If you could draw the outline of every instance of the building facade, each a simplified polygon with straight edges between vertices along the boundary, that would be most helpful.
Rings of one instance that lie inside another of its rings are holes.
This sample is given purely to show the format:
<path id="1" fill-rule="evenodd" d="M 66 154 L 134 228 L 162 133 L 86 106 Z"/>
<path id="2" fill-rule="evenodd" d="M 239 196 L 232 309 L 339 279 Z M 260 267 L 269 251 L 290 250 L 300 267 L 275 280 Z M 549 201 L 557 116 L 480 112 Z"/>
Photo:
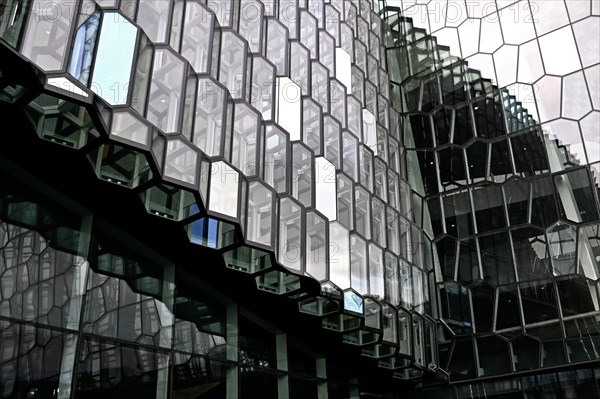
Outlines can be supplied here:
<path id="1" fill-rule="evenodd" d="M 536 20 L 532 1 L 496 2 L 489 14 L 465 6 L 465 20 L 456 23 L 446 11 L 444 29 L 455 29 L 459 49 L 438 44 L 437 34 L 448 38 L 448 31 L 417 27 L 415 5 L 369 0 L 178 0 L 60 0 L 10 0 L 0 3 L 0 113 L 4 116 L 0 147 L 0 398 L 94 398 L 98 397 L 215 398 L 352 398 L 437 397 L 560 398 L 600 396 L 600 313 L 598 288 L 600 259 L 598 46 L 588 42 L 600 25 L 597 2 L 563 3 L 566 21 L 547 23 L 550 13 Z M 505 14 L 527 5 L 534 34 L 512 21 Z M 549 40 L 577 54 L 579 62 L 563 61 L 548 46 Z M 501 42 L 485 26 L 496 15 Z M 472 24 L 481 35 L 473 48 Z"/>

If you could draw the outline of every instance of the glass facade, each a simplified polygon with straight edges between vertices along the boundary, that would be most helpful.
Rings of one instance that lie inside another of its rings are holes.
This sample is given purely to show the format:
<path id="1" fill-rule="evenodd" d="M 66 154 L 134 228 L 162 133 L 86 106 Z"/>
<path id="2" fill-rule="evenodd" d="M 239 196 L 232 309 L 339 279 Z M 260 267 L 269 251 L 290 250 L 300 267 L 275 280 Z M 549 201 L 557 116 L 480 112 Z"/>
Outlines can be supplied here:
<path id="1" fill-rule="evenodd" d="M 600 353 L 600 135 L 598 99 L 600 7 L 596 1 L 537 2 L 496 0 L 488 3 L 361 0 L 109 0 L 9 0 L 0 2 L 0 114 L 6 122 L 0 133 L 0 398 L 154 397 L 159 398 L 393 398 L 408 395 L 439 397 L 597 397 Z"/>

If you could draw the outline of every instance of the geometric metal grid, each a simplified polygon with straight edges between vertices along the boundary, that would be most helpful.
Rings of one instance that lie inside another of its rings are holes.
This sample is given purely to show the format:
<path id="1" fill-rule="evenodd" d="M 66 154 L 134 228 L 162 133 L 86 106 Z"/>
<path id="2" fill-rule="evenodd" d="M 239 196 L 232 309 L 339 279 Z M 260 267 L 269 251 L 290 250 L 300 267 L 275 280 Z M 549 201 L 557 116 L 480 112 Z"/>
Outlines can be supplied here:
<path id="1" fill-rule="evenodd" d="M 68 12 L 43 11 L 41 24 L 20 16 L 0 35 L 45 72 L 46 94 L 31 100 L 26 109 L 40 137 L 84 150 L 99 178 L 135 190 L 150 213 L 180 222 L 192 242 L 220 250 L 231 268 L 255 274 L 259 289 L 291 295 L 300 293 L 294 273 L 311 275 L 322 283 L 323 297 L 299 298 L 299 310 L 323 316 L 323 327 L 344 332 L 344 342 L 364 346 L 363 355 L 380 358 L 380 367 L 399 368 L 398 378 L 420 376 L 419 366 L 437 367 L 436 350 L 425 351 L 423 341 L 432 349 L 434 339 L 428 286 L 436 282 L 442 308 L 433 310 L 447 325 L 439 329 L 444 341 L 454 346 L 449 369 L 457 379 L 511 371 L 521 366 L 509 357 L 529 335 L 510 335 L 511 345 L 498 335 L 471 335 L 498 331 L 498 316 L 487 331 L 473 314 L 499 311 L 500 297 L 516 302 L 547 288 L 561 290 L 552 272 L 547 287 L 537 283 L 528 288 L 516 274 L 508 272 L 534 243 L 539 265 L 552 249 L 562 256 L 567 242 L 578 236 L 584 248 L 570 250 L 580 277 L 565 278 L 565 291 L 597 277 L 597 223 L 580 226 L 576 223 L 598 221 L 595 194 L 586 168 L 546 177 L 554 165 L 577 166 L 566 147 L 547 139 L 514 96 L 497 88 L 405 20 L 389 14 L 382 23 L 377 2 L 343 0 L 324 4 L 319 1 L 168 2 L 89 1 Z M 94 105 L 106 124 L 101 130 L 90 126 L 86 108 L 71 105 L 68 98 Z M 450 88 L 434 82 L 430 60 L 440 61 L 441 79 L 451 76 Z M 345 313 L 326 316 L 331 298 L 343 298 Z M 512 229 L 513 223 L 500 220 L 514 214 L 532 224 L 532 228 Z M 554 219 L 545 215 L 532 215 L 546 201 L 555 201 Z M 589 311 L 597 312 L 597 288 L 590 288 L 592 305 Z M 491 134 L 473 139 L 473 124 Z M 521 324 L 507 327 L 503 337 L 528 323 L 521 316 Z M 465 97 L 448 99 L 445 92 L 454 97 L 461 81 Z M 514 255 L 498 256 L 510 241 Z M 292 273 L 270 269 L 276 261 Z M 99 130 L 107 131 L 109 140 L 97 140 Z M 407 49 L 411 58 L 402 59 L 398 49 Z M 501 369 L 486 371 L 486 361 Z M 511 200 L 527 192 L 529 200 Z M 423 62 L 422 54 L 436 54 Z M 493 296 L 496 305 L 484 305 Z M 481 348 L 496 348 L 486 355 Z M 51 17 L 60 22 L 43 24 Z M 34 0 L 32 7 L 47 5 Z"/>

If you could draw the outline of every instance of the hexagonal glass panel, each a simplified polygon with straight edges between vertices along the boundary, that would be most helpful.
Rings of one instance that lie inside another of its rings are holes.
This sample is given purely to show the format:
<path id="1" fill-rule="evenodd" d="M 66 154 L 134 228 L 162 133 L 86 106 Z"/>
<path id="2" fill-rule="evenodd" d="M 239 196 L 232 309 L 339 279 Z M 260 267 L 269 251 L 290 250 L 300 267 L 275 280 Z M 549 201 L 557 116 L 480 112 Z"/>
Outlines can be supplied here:
<path id="1" fill-rule="evenodd" d="M 44 139 L 72 148 L 78 149 L 89 143 L 99 136 L 98 132 L 93 121 L 88 112 L 84 107 L 47 94 L 42 94 L 26 106 L 25 113 L 39 136 Z"/>
<path id="2" fill-rule="evenodd" d="M 178 221 L 185 219 L 198 213 L 199 209 L 195 197 L 193 193 L 167 184 L 162 184 L 151 187 L 139 194 L 147 211 L 151 214 Z"/>
<path id="3" fill-rule="evenodd" d="M 96 174 L 99 178 L 125 187 L 132 188 L 136 187 L 143 182 L 149 180 L 152 176 L 152 172 L 146 155 L 123 146 L 116 144 L 104 144 L 88 153 L 88 158 Z"/>

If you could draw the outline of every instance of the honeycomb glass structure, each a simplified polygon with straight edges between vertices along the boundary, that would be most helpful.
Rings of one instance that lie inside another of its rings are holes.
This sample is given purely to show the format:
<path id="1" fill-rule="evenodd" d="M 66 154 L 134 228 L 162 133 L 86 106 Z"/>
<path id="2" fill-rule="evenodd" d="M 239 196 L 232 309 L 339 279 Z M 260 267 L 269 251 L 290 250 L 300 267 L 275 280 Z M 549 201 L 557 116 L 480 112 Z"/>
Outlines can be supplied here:
<path id="1" fill-rule="evenodd" d="M 600 4 L 595 0 L 517 1 L 305 0 L 0 0 L 0 113 L 8 122 L 0 137 L 0 398 L 94 398 L 108 395 L 166 398 L 287 398 L 482 397 L 493 393 L 508 398 L 541 397 L 576 371 L 567 391 L 600 396 L 600 342 L 600 47 Z"/>

